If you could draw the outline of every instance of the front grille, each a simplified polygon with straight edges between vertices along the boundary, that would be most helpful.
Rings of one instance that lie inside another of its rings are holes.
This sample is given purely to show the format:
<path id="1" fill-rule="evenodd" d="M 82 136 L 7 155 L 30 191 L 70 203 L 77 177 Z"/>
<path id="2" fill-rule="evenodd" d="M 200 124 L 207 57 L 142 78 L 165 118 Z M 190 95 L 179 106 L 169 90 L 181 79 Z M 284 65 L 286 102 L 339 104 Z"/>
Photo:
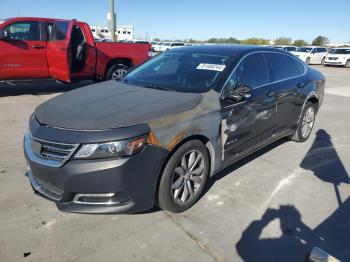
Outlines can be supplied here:
<path id="1" fill-rule="evenodd" d="M 75 151 L 78 146 L 78 144 L 71 144 L 54 142 L 41 140 L 36 138 L 32 137 L 33 140 L 40 145 L 40 157 L 43 159 L 51 160 L 55 160 L 63 163 L 63 162 L 67 161 L 70 157 Z"/>
<path id="2" fill-rule="evenodd" d="M 328 60 L 338 60 L 338 57 L 328 57 Z"/>
<path id="3" fill-rule="evenodd" d="M 65 160 L 72 152 L 76 146 L 77 145 L 65 144 L 59 144 L 51 142 L 48 142 L 44 141 L 46 142 L 42 142 L 41 151 L 41 155 L 48 158 L 48 159 L 61 160 Z"/>

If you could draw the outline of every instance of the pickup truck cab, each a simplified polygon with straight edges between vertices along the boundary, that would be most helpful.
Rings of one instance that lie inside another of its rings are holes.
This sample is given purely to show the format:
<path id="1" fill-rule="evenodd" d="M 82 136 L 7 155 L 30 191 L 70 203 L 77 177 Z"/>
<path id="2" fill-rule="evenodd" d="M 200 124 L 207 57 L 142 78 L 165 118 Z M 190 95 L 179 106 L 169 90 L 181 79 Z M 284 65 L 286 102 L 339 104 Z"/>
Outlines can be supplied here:
<path id="1" fill-rule="evenodd" d="M 64 82 L 73 82 L 85 79 L 91 79 L 97 81 L 112 79 L 119 80 L 126 73 L 128 69 L 141 63 L 149 58 L 151 45 L 147 44 L 143 44 L 135 45 L 123 43 L 99 43 L 95 42 L 90 28 L 87 23 L 74 20 L 65 20 L 46 18 L 20 17 L 22 18 L 13 18 L 0 21 L 0 81 L 15 82 L 21 80 L 34 80 L 52 78 Z"/>

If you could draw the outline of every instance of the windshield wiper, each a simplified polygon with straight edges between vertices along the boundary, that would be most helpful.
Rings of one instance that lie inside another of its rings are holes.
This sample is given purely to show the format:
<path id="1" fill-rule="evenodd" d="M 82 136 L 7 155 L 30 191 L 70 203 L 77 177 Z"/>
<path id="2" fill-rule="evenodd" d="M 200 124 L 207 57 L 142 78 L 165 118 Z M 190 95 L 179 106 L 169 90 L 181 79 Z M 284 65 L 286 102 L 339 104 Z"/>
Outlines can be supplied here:
<path id="1" fill-rule="evenodd" d="M 143 87 L 150 88 L 160 90 L 168 91 L 172 91 L 172 89 L 170 88 L 160 86 L 153 84 L 141 84 L 143 85 L 139 85 Z"/>

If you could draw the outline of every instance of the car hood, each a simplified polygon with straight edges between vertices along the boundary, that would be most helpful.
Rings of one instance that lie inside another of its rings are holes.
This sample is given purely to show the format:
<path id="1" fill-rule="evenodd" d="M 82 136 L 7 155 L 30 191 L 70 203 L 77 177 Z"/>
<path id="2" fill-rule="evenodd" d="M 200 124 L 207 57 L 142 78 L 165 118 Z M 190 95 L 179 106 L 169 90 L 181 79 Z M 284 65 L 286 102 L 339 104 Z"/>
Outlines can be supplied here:
<path id="1" fill-rule="evenodd" d="M 103 130 L 130 126 L 149 122 L 166 116 L 179 114 L 183 112 L 191 110 L 201 103 L 203 95 L 199 93 L 185 93 L 159 90 L 123 84 L 113 80 L 80 88 L 58 96 L 38 106 L 35 111 L 35 116 L 40 124 L 60 128 L 79 130 Z"/>

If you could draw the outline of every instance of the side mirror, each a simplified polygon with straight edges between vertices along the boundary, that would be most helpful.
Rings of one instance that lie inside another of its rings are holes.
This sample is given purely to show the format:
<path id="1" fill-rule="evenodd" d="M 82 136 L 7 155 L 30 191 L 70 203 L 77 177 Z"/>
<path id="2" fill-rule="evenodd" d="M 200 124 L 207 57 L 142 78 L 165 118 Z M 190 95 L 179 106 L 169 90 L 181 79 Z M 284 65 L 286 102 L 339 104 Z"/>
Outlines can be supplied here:
<path id="1" fill-rule="evenodd" d="M 233 99 L 239 102 L 244 99 L 251 97 L 252 89 L 247 85 L 238 83 L 236 87 L 231 91 L 230 96 Z"/>
<path id="2" fill-rule="evenodd" d="M 0 40 L 4 40 L 9 38 L 9 34 L 7 30 L 4 30 L 0 29 Z"/>

